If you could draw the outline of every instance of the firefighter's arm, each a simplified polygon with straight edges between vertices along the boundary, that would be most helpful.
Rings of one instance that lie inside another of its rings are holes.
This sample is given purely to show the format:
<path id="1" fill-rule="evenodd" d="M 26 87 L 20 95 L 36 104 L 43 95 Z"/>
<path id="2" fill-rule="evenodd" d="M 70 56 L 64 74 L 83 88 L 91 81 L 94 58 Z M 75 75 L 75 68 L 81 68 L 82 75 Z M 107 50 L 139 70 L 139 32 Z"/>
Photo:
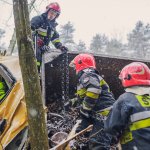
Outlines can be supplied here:
<path id="1" fill-rule="evenodd" d="M 37 17 L 33 17 L 31 20 L 31 28 L 33 31 L 39 28 L 40 26 L 41 28 L 42 21 L 40 16 L 35 16 Z"/>
<path id="2" fill-rule="evenodd" d="M 55 47 L 55 48 L 59 49 L 63 52 L 67 52 L 68 50 L 68 48 L 62 45 L 62 44 L 59 38 L 59 34 L 55 29 L 53 37 L 51 39 L 52 43 Z"/>
<path id="3" fill-rule="evenodd" d="M 125 100 L 121 97 L 119 97 L 119 98 L 114 104 L 112 109 L 108 115 L 108 116 L 105 122 L 105 130 L 112 135 L 119 137 L 122 133 L 128 124 L 129 120 L 130 113 L 129 115 L 130 109 L 125 102 Z"/>
<path id="4" fill-rule="evenodd" d="M 100 82 L 98 78 L 94 76 L 88 76 L 83 79 L 81 81 L 83 85 L 86 89 L 86 93 L 84 94 L 86 94 L 82 103 L 82 106 L 80 112 L 81 114 L 88 118 L 93 110 L 93 109 L 95 106 L 99 97 L 100 93 L 101 93 Z"/>

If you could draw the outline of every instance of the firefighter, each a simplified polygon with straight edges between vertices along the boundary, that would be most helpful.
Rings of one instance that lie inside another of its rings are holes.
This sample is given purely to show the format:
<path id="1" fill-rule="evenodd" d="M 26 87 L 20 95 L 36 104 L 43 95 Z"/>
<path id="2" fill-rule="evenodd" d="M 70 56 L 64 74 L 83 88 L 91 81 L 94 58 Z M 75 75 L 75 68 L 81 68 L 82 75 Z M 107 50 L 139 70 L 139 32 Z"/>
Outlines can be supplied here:
<path id="1" fill-rule="evenodd" d="M 56 26 L 57 26 L 56 20 L 59 16 L 61 12 L 61 10 L 59 4 L 56 2 L 52 3 L 51 3 L 46 7 L 46 11 L 42 14 L 40 16 L 36 16 L 32 18 L 31 23 L 31 28 L 33 32 L 33 38 L 35 43 L 35 35 L 37 39 L 36 57 L 37 59 L 38 70 L 39 70 L 41 65 L 42 59 L 42 54 L 50 49 L 48 45 L 51 41 L 55 48 L 59 49 L 63 52 L 67 52 L 68 50 L 68 48 L 62 45 L 59 38 L 59 34 L 56 30 Z"/>
<path id="2" fill-rule="evenodd" d="M 103 122 L 104 116 L 106 116 L 110 108 L 114 102 L 115 101 L 107 83 L 105 81 L 99 74 L 99 73 L 96 69 L 96 63 L 94 57 L 90 54 L 79 54 L 71 61 L 70 66 L 75 68 L 78 79 L 77 91 L 78 99 L 79 100 L 81 104 L 80 113 L 81 118 L 81 122 L 79 126 L 76 131 L 77 132 L 78 132 L 86 128 L 88 125 L 93 124 L 93 128 L 90 134 L 91 139 L 90 137 L 89 148 L 91 150 L 105 150 L 110 148 L 110 137 L 107 136 L 103 131 L 104 126 Z M 70 105 L 70 101 L 64 106 Z M 99 134 L 93 135 L 97 132 L 99 132 Z M 102 115 L 97 115 L 99 113 Z"/>
<path id="3" fill-rule="evenodd" d="M 125 89 L 125 93 L 121 95 L 115 103 L 114 102 L 113 108 L 108 116 L 108 117 L 105 123 L 105 130 L 111 135 L 116 137 L 120 141 L 122 148 L 122 150 L 149 150 L 150 148 L 150 70 L 146 64 L 139 62 L 134 62 L 124 67 L 120 73 L 119 77 L 121 80 L 122 84 Z"/>
<path id="4" fill-rule="evenodd" d="M 5 83 L 0 75 L 0 101 L 3 99 L 6 94 L 6 87 Z"/>

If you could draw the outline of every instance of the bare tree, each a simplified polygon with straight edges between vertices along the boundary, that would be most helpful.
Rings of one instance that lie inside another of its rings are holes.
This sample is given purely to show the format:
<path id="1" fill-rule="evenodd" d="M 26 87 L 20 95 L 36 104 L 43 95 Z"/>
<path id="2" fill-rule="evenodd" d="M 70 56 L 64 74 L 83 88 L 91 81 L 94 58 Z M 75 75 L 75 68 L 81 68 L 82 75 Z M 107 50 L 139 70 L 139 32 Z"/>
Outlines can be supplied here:
<path id="1" fill-rule="evenodd" d="M 45 112 L 43 106 L 41 94 L 40 85 L 36 63 L 36 59 L 35 59 L 33 47 L 31 37 L 31 32 L 29 20 L 29 16 L 28 9 L 27 0 L 13 0 L 13 7 L 15 24 L 17 41 L 19 54 L 19 58 L 22 74 L 24 87 L 26 104 L 27 108 L 28 119 L 29 127 L 29 137 L 30 135 L 31 148 L 35 150 L 47 150 L 49 149 L 47 132 L 46 128 L 45 117 Z"/>

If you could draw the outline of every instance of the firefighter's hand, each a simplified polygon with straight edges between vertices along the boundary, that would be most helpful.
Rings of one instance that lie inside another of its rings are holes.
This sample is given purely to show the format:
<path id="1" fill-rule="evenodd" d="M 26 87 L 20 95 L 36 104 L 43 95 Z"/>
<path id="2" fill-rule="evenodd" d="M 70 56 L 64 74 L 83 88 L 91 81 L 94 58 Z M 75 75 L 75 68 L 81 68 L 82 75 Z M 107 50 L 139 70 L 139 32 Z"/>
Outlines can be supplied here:
<path id="1" fill-rule="evenodd" d="M 69 111 L 71 106 L 71 102 L 69 101 L 65 103 L 64 106 L 65 111 Z"/>
<path id="2" fill-rule="evenodd" d="M 76 107 L 78 103 L 78 98 L 76 98 L 78 97 L 74 98 L 70 100 L 64 104 L 64 107 L 66 111 L 69 111 L 71 107 Z"/>
<path id="3" fill-rule="evenodd" d="M 45 45 L 41 47 L 41 52 L 44 53 L 50 50 L 50 47 L 46 45 Z"/>
<path id="4" fill-rule="evenodd" d="M 68 52 L 68 48 L 64 46 L 61 46 L 59 49 L 64 53 Z"/>
<path id="5" fill-rule="evenodd" d="M 91 111 L 88 111 L 82 108 L 80 110 L 80 115 L 83 117 L 88 119 L 91 118 Z"/>
<path id="6" fill-rule="evenodd" d="M 81 117 L 81 122 L 77 128 L 75 132 L 77 133 L 85 129 L 86 128 L 90 125 L 91 125 L 91 123 L 90 119 L 86 119 L 88 118 Z"/>

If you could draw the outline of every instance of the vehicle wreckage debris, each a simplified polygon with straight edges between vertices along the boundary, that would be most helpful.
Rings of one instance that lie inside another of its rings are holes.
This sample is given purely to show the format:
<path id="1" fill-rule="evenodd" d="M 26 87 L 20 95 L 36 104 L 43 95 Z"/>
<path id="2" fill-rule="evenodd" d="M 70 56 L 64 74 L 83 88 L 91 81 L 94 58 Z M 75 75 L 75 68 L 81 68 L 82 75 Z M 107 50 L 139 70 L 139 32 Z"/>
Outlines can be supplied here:
<path id="1" fill-rule="evenodd" d="M 50 147 L 53 147 L 54 145 L 54 141 L 53 143 L 52 138 L 53 136 L 58 134 L 59 133 L 65 133 L 69 134 L 73 127 L 76 123 L 77 118 L 78 120 L 79 112 L 77 108 L 74 108 L 69 111 L 64 113 L 64 112 L 60 103 L 54 102 L 49 105 L 48 106 L 47 123 L 48 135 Z M 70 142 L 70 148 L 72 149 L 79 148 L 77 149 L 82 149 L 82 147 L 86 147 L 88 139 L 83 136 L 85 135 L 82 135 L 75 139 Z M 55 141 L 56 143 L 58 142 L 56 141 Z"/>

